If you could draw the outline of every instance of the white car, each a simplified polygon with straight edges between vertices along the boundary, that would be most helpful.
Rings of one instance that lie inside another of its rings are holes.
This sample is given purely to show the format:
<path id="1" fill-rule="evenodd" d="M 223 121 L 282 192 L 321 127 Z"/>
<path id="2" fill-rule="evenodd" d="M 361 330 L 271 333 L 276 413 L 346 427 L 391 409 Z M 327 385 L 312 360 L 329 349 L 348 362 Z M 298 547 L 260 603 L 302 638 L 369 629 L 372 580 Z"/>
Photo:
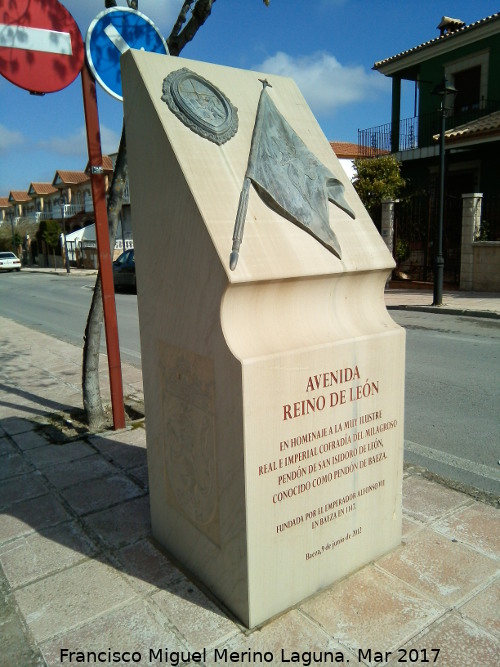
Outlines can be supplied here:
<path id="1" fill-rule="evenodd" d="M 0 270 L 14 271 L 12 270 L 21 271 L 21 262 L 19 258 L 12 252 L 0 251 Z"/>

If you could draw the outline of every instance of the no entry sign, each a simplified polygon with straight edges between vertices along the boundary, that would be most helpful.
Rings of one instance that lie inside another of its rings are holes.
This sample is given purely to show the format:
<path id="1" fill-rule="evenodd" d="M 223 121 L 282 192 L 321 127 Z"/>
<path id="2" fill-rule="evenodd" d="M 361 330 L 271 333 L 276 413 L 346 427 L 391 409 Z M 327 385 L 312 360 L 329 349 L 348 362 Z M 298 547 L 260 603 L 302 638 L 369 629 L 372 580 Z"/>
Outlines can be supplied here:
<path id="1" fill-rule="evenodd" d="M 58 91 L 68 86 L 81 71 L 84 57 L 84 45 L 78 26 L 65 7 L 55 0 L 0 0 L 0 73 L 12 83 L 33 93 L 48 93 Z"/>

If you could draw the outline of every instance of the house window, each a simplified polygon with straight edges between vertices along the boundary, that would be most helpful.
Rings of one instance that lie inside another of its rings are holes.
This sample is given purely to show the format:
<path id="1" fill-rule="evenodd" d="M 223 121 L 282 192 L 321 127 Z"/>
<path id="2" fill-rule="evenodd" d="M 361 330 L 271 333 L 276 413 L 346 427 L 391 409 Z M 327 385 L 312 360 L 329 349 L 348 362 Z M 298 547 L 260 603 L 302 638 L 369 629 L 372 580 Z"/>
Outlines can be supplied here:
<path id="1" fill-rule="evenodd" d="M 480 103 L 481 66 L 479 65 L 454 73 L 454 84 L 458 92 L 455 99 L 455 113 L 458 114 L 479 109 Z"/>

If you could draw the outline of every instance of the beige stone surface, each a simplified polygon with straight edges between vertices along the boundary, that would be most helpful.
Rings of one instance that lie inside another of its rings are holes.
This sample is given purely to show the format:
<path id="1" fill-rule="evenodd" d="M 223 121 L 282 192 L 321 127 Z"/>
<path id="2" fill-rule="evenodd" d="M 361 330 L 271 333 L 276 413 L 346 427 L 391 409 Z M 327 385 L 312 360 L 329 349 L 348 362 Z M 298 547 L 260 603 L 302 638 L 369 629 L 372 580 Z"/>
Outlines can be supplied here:
<path id="1" fill-rule="evenodd" d="M 183 651 L 185 647 L 172 630 L 166 627 L 155 607 L 142 600 L 136 600 L 125 606 L 93 620 L 84 626 L 65 633 L 55 639 L 46 641 L 41 648 L 48 667 L 55 667 L 61 664 L 61 650 L 65 649 L 69 652 L 64 655 L 64 661 L 69 663 L 70 659 L 69 651 L 73 651 L 72 663 L 80 657 L 80 663 L 93 664 L 94 660 L 92 654 L 89 661 L 82 662 L 88 651 L 100 653 L 101 663 L 110 665 L 115 664 L 124 665 L 128 664 L 155 665 L 163 664 L 163 659 L 154 659 L 153 655 L 165 656 L 165 646 L 172 653 Z"/>
<path id="2" fill-rule="evenodd" d="M 127 586 L 115 569 L 106 564 L 96 561 L 88 561 L 47 578 L 29 585 L 16 591 L 15 598 L 30 630 L 37 641 L 41 642 L 78 626 L 133 599 L 134 595 L 133 589 Z"/>
<path id="3" fill-rule="evenodd" d="M 425 530 L 410 537 L 405 545 L 393 553 L 378 561 L 379 566 L 406 582 L 422 593 L 446 606 L 455 605 L 474 590 L 483 585 L 496 574 L 500 573 L 498 563 L 494 559 L 483 556 L 468 547 L 444 537 L 430 530 Z"/>
<path id="4" fill-rule="evenodd" d="M 403 647 L 403 651 L 397 651 L 388 665 L 402 665 L 397 661 L 404 657 L 409 661 L 411 651 L 413 656 L 422 663 L 424 657 L 431 663 L 444 667 L 468 667 L 472 665 L 484 667 L 497 667 L 500 648 L 500 642 L 482 629 L 464 619 L 459 618 L 455 613 L 450 613 L 423 633 Z"/>
<path id="5" fill-rule="evenodd" d="M 443 608 L 398 579 L 372 566 L 365 568 L 302 604 L 300 608 L 330 634 L 357 655 L 358 650 L 370 648 L 379 651 L 393 651 L 400 646 L 442 614 Z"/>
<path id="6" fill-rule="evenodd" d="M 263 660 L 271 662 L 270 656 L 273 656 L 272 664 L 284 665 L 297 664 L 306 664 L 309 659 L 313 662 L 336 663 L 349 661 L 356 664 L 354 655 L 347 650 L 332 637 L 310 620 L 305 614 L 298 610 L 292 610 L 287 614 L 279 617 L 266 624 L 248 636 L 239 634 L 219 647 L 217 653 L 212 650 L 206 663 L 207 667 L 212 665 L 230 662 L 230 657 L 239 655 L 242 661 L 250 661 L 247 655 L 249 651 L 253 662 L 257 663 L 261 661 L 260 654 L 267 654 Z"/>
<path id="7" fill-rule="evenodd" d="M 444 513 L 454 510 L 463 505 L 470 503 L 469 497 L 456 491 L 443 486 L 439 486 L 422 477 L 412 476 L 402 481 L 405 489 L 404 498 L 404 509 L 407 515 L 423 523 L 427 523 L 435 519 Z"/>
<path id="8" fill-rule="evenodd" d="M 394 262 L 292 79 L 270 76 L 272 101 L 314 155 L 344 184 L 346 199 L 356 213 L 355 221 L 333 204 L 329 205 L 330 224 L 343 248 L 341 261 L 311 236 L 271 210 L 251 187 L 243 244 L 235 271 L 229 269 L 234 223 L 248 159 L 262 74 L 132 51 L 122 59 L 130 185 L 139 219 L 133 217 L 146 417 L 152 531 L 156 539 L 249 626 L 255 626 L 397 546 L 401 538 L 401 499 L 404 375 L 404 333 L 387 314 L 383 296 L 385 280 Z M 239 129 L 233 138 L 219 146 L 193 132 L 174 115 L 161 99 L 163 79 L 173 70 L 187 67 L 217 86 L 238 109 Z"/>
<path id="9" fill-rule="evenodd" d="M 75 522 L 67 522 L 61 525 L 22 537 L 0 548 L 0 564 L 11 586 L 15 588 L 46 576 L 87 558 L 96 552 L 96 548 Z"/>
<path id="10" fill-rule="evenodd" d="M 190 650 L 198 650 L 202 647 L 211 648 L 219 643 L 227 641 L 234 635 L 238 634 L 238 626 L 221 612 L 215 604 L 187 579 L 183 578 L 172 585 L 167 590 L 156 593 L 152 598 L 154 602 L 175 627 L 185 643 Z"/>
<path id="11" fill-rule="evenodd" d="M 460 613 L 473 621 L 480 626 L 488 630 L 500 640 L 500 578 L 497 578 L 489 587 L 479 592 L 474 596 L 460 608 Z"/>
<path id="12" fill-rule="evenodd" d="M 15 504 L 11 507 L 7 508 L 0 516 L 0 544 L 43 528 L 47 528 L 65 522 L 71 518 L 62 504 L 58 499 L 47 493 L 39 497 L 26 500 Z"/>
<path id="13" fill-rule="evenodd" d="M 465 508 L 451 515 L 441 519 L 436 525 L 437 530 L 452 538 L 473 546 L 482 552 L 490 556 L 496 556 L 500 551 L 500 518 L 493 507 L 480 503 Z"/>

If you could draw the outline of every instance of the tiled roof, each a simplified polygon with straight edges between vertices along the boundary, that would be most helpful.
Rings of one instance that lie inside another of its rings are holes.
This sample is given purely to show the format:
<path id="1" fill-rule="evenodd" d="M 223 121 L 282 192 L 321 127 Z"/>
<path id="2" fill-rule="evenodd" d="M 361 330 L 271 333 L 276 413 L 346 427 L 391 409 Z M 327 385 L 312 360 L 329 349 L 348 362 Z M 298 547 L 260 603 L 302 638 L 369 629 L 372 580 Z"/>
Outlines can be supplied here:
<path id="1" fill-rule="evenodd" d="M 366 157 L 366 149 L 354 143 L 345 142 L 329 141 L 330 144 L 338 159 L 354 159 Z M 380 149 L 370 149 L 370 157 L 376 157 L 388 154 L 388 151 Z"/>
<path id="2" fill-rule="evenodd" d="M 53 186 L 57 183 L 61 183 L 65 185 L 73 185 L 85 182 L 89 180 L 89 176 L 81 171 L 68 171 L 58 170 L 52 182 Z"/>
<path id="3" fill-rule="evenodd" d="M 0 197 L 0 208 L 7 208 L 10 206 L 9 199 L 8 197 Z"/>
<path id="4" fill-rule="evenodd" d="M 372 69 L 379 69 L 388 64 L 392 63 L 409 55 L 413 54 L 440 43 L 448 42 L 456 39 L 468 32 L 484 27 L 484 26 L 500 19 L 500 12 L 499 12 L 468 25 L 466 25 L 451 32 L 446 33 L 412 48 L 410 49 L 375 63 Z"/>
<path id="5" fill-rule="evenodd" d="M 113 160 L 108 156 L 103 154 L 102 159 L 102 164 L 104 171 L 104 173 L 111 173 L 114 171 L 114 167 Z M 85 173 L 88 174 L 90 173 L 90 164 L 88 161 L 85 169 Z"/>
<path id="6" fill-rule="evenodd" d="M 32 182 L 28 190 L 28 194 L 33 195 L 46 195 L 53 194 L 57 192 L 57 188 L 56 188 L 50 183 L 34 183 Z"/>
<path id="7" fill-rule="evenodd" d="M 359 145 L 354 143 L 338 141 L 330 141 L 330 145 L 338 158 L 349 159 L 353 159 L 357 158 L 361 156 L 360 149 Z"/>
<path id="8" fill-rule="evenodd" d="M 446 142 L 455 142 L 463 139 L 484 137 L 489 136 L 500 138 L 500 111 L 497 111 L 478 119 L 451 129 L 445 132 Z M 436 141 L 439 137 L 438 133 L 433 137 Z"/>
<path id="9" fill-rule="evenodd" d="M 27 192 L 23 191 L 11 191 L 9 195 L 9 201 L 13 202 L 17 202 L 19 203 L 24 202 L 31 201 L 31 199 Z"/>

